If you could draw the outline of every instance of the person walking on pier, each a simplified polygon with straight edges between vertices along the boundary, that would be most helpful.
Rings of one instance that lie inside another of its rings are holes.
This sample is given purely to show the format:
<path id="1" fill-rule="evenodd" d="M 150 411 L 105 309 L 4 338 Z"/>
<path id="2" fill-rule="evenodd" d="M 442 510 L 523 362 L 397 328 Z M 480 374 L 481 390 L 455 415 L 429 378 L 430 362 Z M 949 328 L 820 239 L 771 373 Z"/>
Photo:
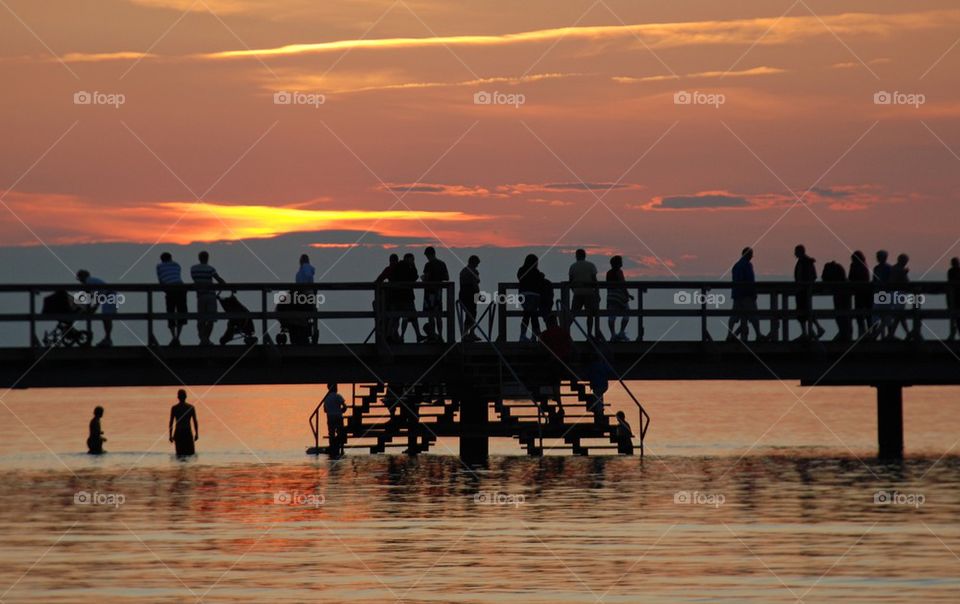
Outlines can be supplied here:
<path id="1" fill-rule="evenodd" d="M 818 338 L 822 336 L 825 330 L 816 321 L 812 315 L 812 285 L 817 279 L 817 273 L 815 265 L 816 260 L 807 255 L 804 245 L 796 245 L 794 253 L 797 260 L 794 271 L 794 281 L 800 285 L 796 295 L 797 318 L 801 328 L 801 336 L 797 339 L 804 340 Z"/>
<path id="2" fill-rule="evenodd" d="M 745 341 L 749 340 L 749 326 L 752 325 L 758 342 L 766 338 L 761 332 L 757 312 L 757 294 L 755 273 L 752 263 L 754 253 L 751 247 L 746 247 L 742 250 L 740 259 L 733 266 L 731 276 L 733 284 L 731 294 L 733 305 L 731 318 L 729 322 L 727 340 L 731 341 L 739 337 Z"/>
<path id="3" fill-rule="evenodd" d="M 116 292 L 100 289 L 87 291 L 79 296 L 80 303 L 87 305 L 91 313 L 95 312 L 99 306 L 103 318 L 104 338 L 96 345 L 100 347 L 108 347 L 113 345 L 112 338 L 112 316 L 116 314 L 118 296 Z M 99 286 L 106 285 L 104 280 L 92 276 L 86 269 L 81 269 L 76 274 L 77 281 L 84 285 L 92 285 Z"/>
<path id="4" fill-rule="evenodd" d="M 396 269 L 395 276 L 395 281 L 405 285 L 396 292 L 397 310 L 403 314 L 400 326 L 399 342 L 403 343 L 406 330 L 409 325 L 413 326 L 417 343 L 425 339 L 421 332 L 418 318 L 416 312 L 416 299 L 413 284 L 418 280 L 419 276 L 415 261 L 415 256 L 411 253 L 406 253 Z"/>
<path id="5" fill-rule="evenodd" d="M 573 313 L 586 309 L 587 338 L 592 339 L 603 340 L 598 314 L 599 310 L 599 292 L 597 286 L 597 267 L 591 262 L 586 260 L 586 253 L 584 249 L 577 249 L 575 253 L 576 260 L 570 267 L 568 273 L 568 279 L 573 292 L 571 308 Z"/>
<path id="6" fill-rule="evenodd" d="M 478 268 L 480 261 L 479 256 L 471 255 L 468 259 L 467 266 L 462 269 L 459 275 L 459 291 L 458 298 L 464 315 L 462 329 L 462 341 L 467 342 L 475 342 L 481 340 L 475 333 L 477 314 L 478 297 L 480 293 L 480 278 Z"/>
<path id="7" fill-rule="evenodd" d="M 538 338 L 540 334 L 539 314 L 540 306 L 540 295 L 544 276 L 538 267 L 538 257 L 533 254 L 527 254 L 522 266 L 517 270 L 517 277 L 519 284 L 520 303 L 523 311 L 520 328 L 520 342 L 530 342 L 531 338 L 526 336 L 528 324 L 531 329 L 534 337 Z"/>
<path id="8" fill-rule="evenodd" d="M 619 410 L 616 414 L 617 423 L 616 430 L 616 437 L 618 449 L 618 453 L 622 455 L 633 455 L 634 451 L 634 447 L 632 439 L 633 435 L 631 428 L 625 417 L 625 413 Z"/>
<path id="9" fill-rule="evenodd" d="M 102 406 L 97 406 L 94 410 L 92 419 L 89 424 L 89 433 L 87 441 L 88 453 L 94 455 L 104 454 L 103 443 L 107 440 L 103 435 L 101 424 L 101 419 L 104 414 L 104 410 Z"/>
<path id="10" fill-rule="evenodd" d="M 616 255 L 610 258 L 610 268 L 606 274 L 606 282 L 611 285 L 607 289 L 607 297 L 608 325 L 611 342 L 625 342 L 629 340 L 625 332 L 629 319 L 629 301 L 634 298 L 627 291 L 623 269 L 623 261 L 621 256 Z M 617 317 L 621 318 L 619 331 L 615 331 Z"/>
<path id="11" fill-rule="evenodd" d="M 871 325 L 870 314 L 873 304 L 873 293 L 870 284 L 870 272 L 865 255 L 862 251 L 857 250 L 851 256 L 851 261 L 848 272 L 848 278 L 849 282 L 857 284 L 854 291 L 854 307 L 857 329 L 857 339 L 863 339 L 868 337 Z"/>
<path id="12" fill-rule="evenodd" d="M 891 318 L 888 313 L 892 307 L 888 299 L 890 295 L 888 288 L 892 268 L 888 261 L 888 252 L 884 250 L 878 250 L 875 255 L 877 262 L 873 269 L 872 274 L 875 292 L 873 308 L 879 312 L 873 318 L 874 327 L 877 337 L 884 338 L 888 335 Z"/>
<path id="13" fill-rule="evenodd" d="M 217 292 L 211 289 L 197 291 L 197 312 L 204 316 L 198 319 L 198 333 L 201 345 L 212 345 L 210 338 L 214 327 L 217 310 Z M 194 283 L 209 285 L 215 281 L 221 284 L 226 284 L 225 280 L 221 278 L 216 269 L 209 264 L 209 252 L 201 251 L 198 256 L 199 263 L 191 267 L 191 277 Z"/>
<path id="14" fill-rule="evenodd" d="M 156 267 L 157 281 L 164 286 L 166 310 L 167 314 L 181 313 L 188 313 L 187 300 L 187 293 L 183 285 L 181 274 L 181 266 L 173 260 L 172 255 L 168 252 L 163 252 L 160 257 L 160 262 Z M 170 318 L 167 323 L 171 336 L 170 346 L 179 346 L 181 332 L 186 323 L 186 319 L 176 319 Z"/>
<path id="15" fill-rule="evenodd" d="M 199 429 L 195 408 L 190 404 L 186 402 L 187 394 L 184 389 L 179 389 L 177 395 L 179 402 L 171 407 L 168 429 L 169 441 L 175 443 L 176 456 L 187 456 L 195 454 L 195 443 L 199 438 Z"/>
<path id="16" fill-rule="evenodd" d="M 955 257 L 950 260 L 950 267 L 947 274 L 948 286 L 948 309 L 954 314 L 950 319 L 950 331 L 948 339 L 955 340 L 960 330 L 960 316 L 955 315 L 960 309 L 960 258 Z"/>
<path id="17" fill-rule="evenodd" d="M 315 269 L 311 264 L 307 254 L 302 254 L 299 259 L 299 267 L 295 277 L 295 283 L 300 284 L 313 284 L 315 277 Z"/>
<path id="18" fill-rule="evenodd" d="M 432 333 L 441 342 L 443 338 L 442 323 L 443 300 L 442 289 L 435 287 L 424 288 L 423 310 L 427 314 L 427 325 L 432 325 Z M 424 254 L 427 259 L 421 278 L 422 282 L 429 284 L 446 282 L 450 280 L 447 265 L 436 257 L 435 247 L 429 246 L 424 249 Z"/>
<path id="19" fill-rule="evenodd" d="M 896 262 L 891 268 L 889 282 L 892 287 L 890 306 L 896 315 L 891 318 L 887 339 L 896 339 L 896 335 L 900 327 L 903 327 L 906 339 L 918 339 L 919 335 L 916 324 L 912 330 L 908 327 L 905 312 L 905 301 L 908 297 L 912 300 L 914 297 L 898 290 L 897 286 L 909 283 L 909 270 L 907 266 L 909 259 L 908 254 L 899 254 Z"/>
<path id="20" fill-rule="evenodd" d="M 328 454 L 333 457 L 339 457 L 343 455 L 346 441 L 344 433 L 343 416 L 347 408 L 344 399 L 338 392 L 338 385 L 335 383 L 328 383 L 328 391 L 324 397 L 322 402 L 326 418 L 329 443 Z"/>

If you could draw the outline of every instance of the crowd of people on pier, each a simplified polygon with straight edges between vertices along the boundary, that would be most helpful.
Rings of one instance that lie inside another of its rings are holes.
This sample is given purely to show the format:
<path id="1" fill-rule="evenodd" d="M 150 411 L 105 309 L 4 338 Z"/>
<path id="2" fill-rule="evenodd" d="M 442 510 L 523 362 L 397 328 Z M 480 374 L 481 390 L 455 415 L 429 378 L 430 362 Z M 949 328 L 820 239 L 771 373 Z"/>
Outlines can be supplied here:
<path id="1" fill-rule="evenodd" d="M 910 296 L 899 295 L 897 288 L 909 283 L 909 256 L 900 253 L 892 265 L 887 250 L 876 251 L 876 263 L 871 269 L 863 251 L 853 251 L 847 270 L 838 261 L 827 262 L 818 274 L 816 262 L 801 244 L 794 249 L 795 319 L 800 325 L 800 340 L 821 339 L 826 331 L 813 310 L 814 282 L 841 284 L 832 293 L 837 329 L 836 340 L 871 339 L 897 339 L 901 331 L 906 339 L 921 339 L 919 321 L 910 327 L 904 309 L 911 304 Z M 450 271 L 433 246 L 424 248 L 424 266 L 418 270 L 414 253 L 390 254 L 387 265 L 373 281 L 386 286 L 374 306 L 383 317 L 382 332 L 388 343 L 403 343 L 410 327 L 417 342 L 444 342 L 444 306 L 443 285 L 451 281 Z M 609 258 L 609 268 L 603 277 L 584 249 L 577 249 L 566 276 L 571 296 L 568 309 L 575 316 L 585 316 L 585 334 L 589 340 L 629 341 L 627 333 L 633 300 L 623 272 L 623 258 L 617 254 Z M 543 341 L 545 333 L 558 328 L 570 330 L 570 325 L 558 325 L 554 284 L 539 267 L 539 257 L 529 253 L 517 270 L 518 294 L 516 302 L 521 311 L 519 342 Z M 749 339 L 752 326 L 755 340 L 772 339 L 775 320 L 767 334 L 761 333 L 753 248 L 745 247 L 731 271 L 732 312 L 727 327 L 729 339 Z M 210 345 L 219 304 L 228 312 L 247 310 L 234 298 L 219 297 L 217 285 L 230 287 L 210 261 L 210 254 L 203 250 L 189 272 L 192 283 L 209 286 L 196 291 L 197 331 L 201 345 Z M 486 301 L 481 290 L 480 257 L 471 255 L 457 277 L 457 302 L 462 312 L 461 337 L 464 342 L 478 342 L 478 306 Z M 164 287 L 167 314 L 188 314 L 188 297 L 181 267 L 169 252 L 163 252 L 156 267 L 157 282 Z M 112 323 L 118 307 L 103 279 L 92 276 L 88 270 L 79 270 L 76 277 L 83 286 L 93 285 L 91 310 L 100 309 L 104 335 L 98 346 L 112 346 Z M 960 305 L 960 258 L 951 258 L 948 273 L 948 308 L 955 311 Z M 314 284 L 316 272 L 306 253 L 300 257 L 294 283 L 300 286 Z M 250 342 L 254 324 L 249 320 L 242 324 L 230 323 L 221 343 L 229 342 L 239 331 Z M 179 346 L 186 319 L 169 318 L 170 345 Z M 601 292 L 606 291 L 607 336 L 601 328 Z M 949 340 L 960 336 L 960 318 L 950 318 Z M 287 304 L 284 309 L 316 311 L 316 304 L 298 305 Z M 417 312 L 415 283 L 423 290 L 421 311 Z"/>

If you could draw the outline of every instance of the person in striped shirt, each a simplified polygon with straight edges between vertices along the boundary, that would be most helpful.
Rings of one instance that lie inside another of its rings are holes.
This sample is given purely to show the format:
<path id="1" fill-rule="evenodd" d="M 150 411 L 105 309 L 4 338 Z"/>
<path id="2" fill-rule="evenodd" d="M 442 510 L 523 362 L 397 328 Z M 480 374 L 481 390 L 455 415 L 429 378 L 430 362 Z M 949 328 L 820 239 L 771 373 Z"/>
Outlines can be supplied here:
<path id="1" fill-rule="evenodd" d="M 200 344 L 204 346 L 213 344 L 210 339 L 216 319 L 217 307 L 217 298 L 216 291 L 212 289 L 197 292 L 197 312 L 208 316 L 198 320 L 198 334 L 200 338 Z M 193 282 L 197 284 L 211 284 L 215 281 L 221 284 L 226 284 L 225 280 L 221 278 L 216 269 L 209 264 L 209 252 L 201 251 L 198 256 L 199 263 L 191 267 L 191 277 Z"/>
<path id="2" fill-rule="evenodd" d="M 168 252 L 163 252 L 160 258 L 161 262 L 155 267 L 159 284 L 164 285 L 166 308 L 166 313 L 187 313 L 187 293 L 183 286 L 181 275 L 181 266 L 172 259 L 172 255 Z M 183 327 L 186 323 L 186 319 L 168 319 L 168 325 L 171 335 L 170 346 L 177 346 L 181 343 L 179 339 Z"/>

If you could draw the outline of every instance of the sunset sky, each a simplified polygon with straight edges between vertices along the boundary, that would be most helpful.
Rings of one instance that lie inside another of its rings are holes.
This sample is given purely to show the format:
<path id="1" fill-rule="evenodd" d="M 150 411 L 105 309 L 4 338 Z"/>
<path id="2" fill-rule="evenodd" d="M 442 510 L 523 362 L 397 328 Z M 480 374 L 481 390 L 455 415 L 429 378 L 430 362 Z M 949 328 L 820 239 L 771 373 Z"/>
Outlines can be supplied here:
<path id="1" fill-rule="evenodd" d="M 943 278 L 948 257 L 958 255 L 960 172 L 960 7 L 952 1 L 765 0 L 455 2 L 430 0 L 0 0 L 0 128 L 0 247 L 35 246 L 60 271 L 65 249 L 105 243 L 152 245 L 259 240 L 293 234 L 331 264 L 358 239 L 381 249 L 395 241 L 433 242 L 446 248 L 528 247 L 552 254 L 587 245 L 597 253 L 623 253 L 633 276 L 721 276 L 744 245 L 756 245 L 759 273 L 787 274 L 792 246 L 803 241 L 818 260 L 847 260 L 852 249 L 908 251 L 916 277 Z M 489 93 L 507 104 L 476 104 L 477 93 Z M 153 259 L 126 279 L 151 277 Z M 31 276 L 8 269 L 3 279 Z M 295 104 L 274 102 L 285 91 Z"/>

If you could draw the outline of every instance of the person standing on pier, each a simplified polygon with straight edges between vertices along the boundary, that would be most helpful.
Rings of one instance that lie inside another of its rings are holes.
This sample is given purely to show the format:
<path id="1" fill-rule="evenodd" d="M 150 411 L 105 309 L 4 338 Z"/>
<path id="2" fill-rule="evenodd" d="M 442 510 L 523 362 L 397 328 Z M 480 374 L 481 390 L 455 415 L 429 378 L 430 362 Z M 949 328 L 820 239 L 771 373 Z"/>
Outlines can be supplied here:
<path id="1" fill-rule="evenodd" d="M 175 443 L 176 456 L 187 456 L 195 454 L 195 443 L 199 438 L 199 428 L 195 408 L 190 404 L 186 402 L 187 394 L 183 388 L 177 392 L 178 403 L 172 406 L 170 416 L 168 428 L 170 442 Z"/>
<path id="2" fill-rule="evenodd" d="M 865 255 L 862 251 L 857 250 L 851 256 L 851 261 L 848 272 L 848 281 L 858 284 L 854 292 L 854 309 L 859 340 L 867 337 L 871 327 L 870 314 L 873 304 L 872 289 L 869 285 L 871 278 Z"/>
<path id="3" fill-rule="evenodd" d="M 322 403 L 326 416 L 329 445 L 328 452 L 331 457 L 339 457 L 343 455 L 346 439 L 344 434 L 343 415 L 347 408 L 344 399 L 338 392 L 338 385 L 335 383 L 328 383 L 328 393 L 324 396 Z"/>
<path id="4" fill-rule="evenodd" d="M 888 301 L 890 295 L 888 288 L 892 268 L 888 261 L 888 252 L 884 250 L 878 250 L 875 255 L 877 262 L 872 273 L 874 286 L 876 294 L 873 306 L 880 313 L 874 316 L 874 327 L 877 337 L 886 338 L 891 319 L 888 313 L 892 306 Z"/>
<path id="5" fill-rule="evenodd" d="M 468 260 L 467 266 L 462 269 L 459 275 L 459 289 L 458 298 L 464 313 L 462 329 L 462 341 L 467 342 L 475 342 L 481 340 L 475 333 L 478 299 L 480 292 L 480 278 L 478 268 L 480 261 L 479 256 L 471 255 Z"/>
<path id="6" fill-rule="evenodd" d="M 948 286 L 948 309 L 953 313 L 960 311 L 960 258 L 955 257 L 950 260 L 950 267 L 947 274 Z M 950 331 L 948 339 L 952 340 L 956 339 L 958 332 L 960 332 L 960 316 L 953 315 L 950 320 Z"/>
<path id="7" fill-rule="evenodd" d="M 577 249 L 575 253 L 576 260 L 570 267 L 568 273 L 568 279 L 573 293 L 571 307 L 572 312 L 574 313 L 586 309 L 587 338 L 592 339 L 603 340 L 599 322 L 599 292 L 597 286 L 597 267 L 591 262 L 586 260 L 586 253 L 584 249 Z"/>
<path id="8" fill-rule="evenodd" d="M 198 319 L 198 333 L 201 345 L 205 346 L 213 344 L 210 339 L 214 326 L 217 309 L 217 293 L 212 289 L 197 291 L 197 312 L 205 316 Z M 199 263 L 191 267 L 191 277 L 194 283 L 209 285 L 215 281 L 221 284 L 226 284 L 225 280 L 221 278 L 216 269 L 209 264 L 209 252 L 201 251 L 198 256 Z"/>
<path id="9" fill-rule="evenodd" d="M 313 284 L 315 276 L 315 268 L 310 263 L 308 255 L 302 254 L 299 259 L 299 268 L 295 276 L 295 283 L 300 284 Z"/>
<path id="10" fill-rule="evenodd" d="M 170 314 L 177 313 L 187 313 L 187 293 L 183 286 L 181 275 L 181 266 L 173 260 L 172 255 L 168 252 L 163 252 L 160 258 L 161 262 L 156 266 L 156 272 L 159 283 L 164 286 L 165 294 L 166 312 Z M 186 319 L 168 319 L 168 325 L 171 335 L 171 346 L 180 346 L 180 336 L 183 328 L 186 324 Z"/>
<path id="11" fill-rule="evenodd" d="M 812 290 L 813 284 L 817 279 L 817 273 L 814 259 L 806 254 L 804 245 L 796 245 L 794 253 L 797 260 L 795 265 L 794 276 L 795 282 L 800 285 L 796 295 L 797 318 L 801 328 L 801 335 L 798 340 L 814 339 L 822 336 L 825 331 L 812 316 Z"/>
<path id="12" fill-rule="evenodd" d="M 375 283 L 393 283 L 398 281 L 398 273 L 400 261 L 399 257 L 396 253 L 392 253 L 389 257 L 388 264 L 375 279 Z M 399 292 L 394 289 L 384 288 L 379 290 L 383 298 L 382 303 L 382 311 L 386 313 L 392 313 L 398 310 L 397 300 Z M 394 343 L 398 342 L 399 338 L 398 332 L 399 318 L 391 315 L 386 321 L 381 316 L 379 319 L 384 320 L 383 327 L 385 337 L 387 342 Z M 373 304 L 375 312 L 378 311 L 376 299 Z"/>
<path id="13" fill-rule="evenodd" d="M 81 295 L 81 300 L 86 300 L 85 304 L 89 307 L 90 312 L 95 312 L 99 306 L 102 316 L 105 336 L 96 346 L 101 347 L 112 347 L 112 316 L 116 314 L 118 296 L 116 292 L 100 289 L 88 291 Z M 77 281 L 84 285 L 90 285 L 101 286 L 106 284 L 103 280 L 93 276 L 86 270 L 81 269 L 76 274 Z"/>
<path id="14" fill-rule="evenodd" d="M 729 322 L 727 340 L 734 340 L 739 336 L 745 341 L 749 340 L 749 326 L 752 325 L 758 342 L 765 339 L 761 332 L 757 312 L 757 293 L 755 273 L 752 263 L 754 253 L 751 247 L 746 247 L 742 250 L 740 259 L 734 264 L 731 273 L 733 285 L 731 294 L 733 303 L 732 315 Z"/>
<path id="15" fill-rule="evenodd" d="M 430 287 L 424 289 L 423 310 L 427 314 L 427 325 L 433 325 L 432 332 L 438 340 L 442 341 L 442 318 L 443 302 L 442 289 Z M 424 254 L 427 259 L 421 279 L 425 284 L 442 283 L 450 280 L 447 265 L 436 257 L 435 247 L 429 246 L 424 250 Z"/>
<path id="16" fill-rule="evenodd" d="M 527 336 L 527 329 L 529 324 L 535 338 L 539 338 L 540 334 L 539 313 L 541 307 L 540 302 L 541 291 L 543 287 L 544 274 L 538 269 L 538 257 L 533 254 L 527 254 L 522 266 L 517 270 L 517 277 L 519 284 L 520 303 L 523 312 L 521 320 L 519 341 L 523 343 L 532 341 Z"/>
<path id="17" fill-rule="evenodd" d="M 403 343 L 406 329 L 409 325 L 413 326 L 417 343 L 425 339 L 421 332 L 416 309 L 416 296 L 412 284 L 418 280 L 419 274 L 416 266 L 414 253 L 405 253 L 394 275 L 394 280 L 405 285 L 396 292 L 397 310 L 402 313 L 402 319 L 400 325 L 399 343 Z"/>
<path id="18" fill-rule="evenodd" d="M 94 410 L 92 419 L 89 424 L 89 435 L 87 441 L 88 453 L 94 455 L 104 454 L 103 443 L 107 440 L 103 435 L 101 424 L 101 419 L 105 411 L 102 406 L 97 406 Z"/>
<path id="19" fill-rule="evenodd" d="M 610 333 L 610 341 L 615 342 L 625 342 L 629 340 L 625 332 L 629 321 L 629 301 L 634 298 L 628 293 L 625 283 L 625 277 L 622 269 L 623 261 L 621 256 L 617 255 L 610 258 L 610 268 L 606 274 L 606 282 L 612 285 L 607 289 L 608 326 Z M 618 315 L 621 319 L 619 331 L 615 331 L 616 321 Z"/>

